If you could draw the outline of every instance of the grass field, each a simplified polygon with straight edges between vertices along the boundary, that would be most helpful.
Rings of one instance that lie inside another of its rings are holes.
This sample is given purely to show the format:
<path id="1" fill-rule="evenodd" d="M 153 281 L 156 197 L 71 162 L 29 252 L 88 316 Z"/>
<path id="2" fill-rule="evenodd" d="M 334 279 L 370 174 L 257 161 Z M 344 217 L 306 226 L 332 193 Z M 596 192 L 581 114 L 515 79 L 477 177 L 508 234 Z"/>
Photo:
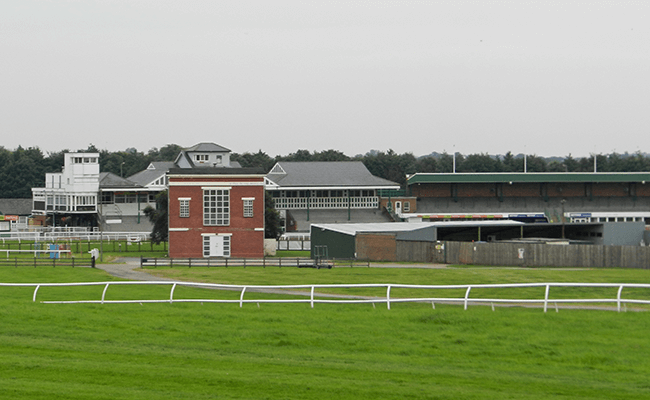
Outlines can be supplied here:
<path id="1" fill-rule="evenodd" d="M 56 305 L 31 302 L 32 288 L 0 288 L 0 398 L 23 399 L 325 399 L 650 399 L 650 362 L 648 358 L 650 315 L 646 312 L 615 313 L 610 311 L 562 310 L 545 314 L 538 309 L 471 307 L 466 312 L 459 306 L 420 304 L 396 304 L 390 309 L 368 305 L 317 305 L 313 310 L 307 304 L 248 304 L 241 308 L 234 304 L 106 304 Z M 577 271 L 464 268 L 444 270 L 357 268 L 322 270 L 287 268 L 230 268 L 226 269 L 176 268 L 150 272 L 191 280 L 254 284 L 382 282 L 401 283 L 485 283 L 532 280 L 545 281 L 648 282 L 648 270 L 587 270 Z M 102 271 L 85 268 L 1 268 L 0 282 L 55 282 L 112 280 Z M 111 288 L 112 299 L 127 295 L 164 296 L 170 288 L 130 288 L 123 294 L 120 288 Z M 40 289 L 39 299 L 79 297 L 79 289 Z M 101 296 L 101 288 L 86 288 L 82 295 Z M 192 289 L 183 294 L 193 296 Z"/>

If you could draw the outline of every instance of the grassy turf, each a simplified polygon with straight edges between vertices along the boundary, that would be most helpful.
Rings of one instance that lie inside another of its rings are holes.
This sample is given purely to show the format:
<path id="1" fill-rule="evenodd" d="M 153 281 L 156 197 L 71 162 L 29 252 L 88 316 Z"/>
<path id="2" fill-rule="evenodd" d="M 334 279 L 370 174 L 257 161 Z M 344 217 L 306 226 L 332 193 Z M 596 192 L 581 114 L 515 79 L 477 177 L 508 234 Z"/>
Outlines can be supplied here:
<path id="1" fill-rule="evenodd" d="M 466 311 L 457 306 L 413 304 L 396 304 L 390 309 L 368 305 L 293 305 L 285 304 L 239 305 L 196 304 L 62 305 L 31 303 L 32 288 L 0 288 L 0 397 L 19 399 L 199 399 L 222 398 L 253 399 L 409 399 L 611 399 L 650 398 L 648 349 L 650 314 L 575 310 L 563 310 L 546 314 L 537 309 L 472 307 Z M 215 281 L 241 280 L 235 283 L 305 283 L 354 281 L 448 283 L 459 281 L 485 283 L 500 279 L 522 280 L 529 272 L 536 279 L 559 281 L 562 275 L 548 275 L 544 270 L 526 270 L 520 273 L 509 270 L 413 270 L 355 269 L 312 270 L 281 268 L 173 269 L 169 273 L 216 274 L 202 279 Z M 111 280 L 102 271 L 83 268 L 1 268 L 0 282 L 50 282 Z M 643 280 L 648 272 L 629 270 L 593 270 L 589 272 L 567 271 L 566 281 Z M 38 298 L 77 296 L 76 289 L 58 289 L 49 293 L 44 287 Z M 145 297 L 162 288 L 129 288 L 124 290 L 142 290 Z M 112 296 L 119 297 L 127 293 L 111 288 Z"/>

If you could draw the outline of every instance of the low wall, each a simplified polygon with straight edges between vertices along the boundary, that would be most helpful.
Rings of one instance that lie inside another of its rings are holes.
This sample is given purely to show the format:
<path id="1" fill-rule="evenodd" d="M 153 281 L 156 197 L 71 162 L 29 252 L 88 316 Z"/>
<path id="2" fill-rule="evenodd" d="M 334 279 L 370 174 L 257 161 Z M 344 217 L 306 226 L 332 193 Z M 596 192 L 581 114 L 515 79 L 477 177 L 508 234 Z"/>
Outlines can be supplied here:
<path id="1" fill-rule="evenodd" d="M 454 264 L 508 266 L 545 267 L 636 268 L 650 268 L 650 247 L 636 246 L 569 245 L 537 244 L 453 242 L 423 242 L 401 241 L 397 240 L 397 261 Z"/>

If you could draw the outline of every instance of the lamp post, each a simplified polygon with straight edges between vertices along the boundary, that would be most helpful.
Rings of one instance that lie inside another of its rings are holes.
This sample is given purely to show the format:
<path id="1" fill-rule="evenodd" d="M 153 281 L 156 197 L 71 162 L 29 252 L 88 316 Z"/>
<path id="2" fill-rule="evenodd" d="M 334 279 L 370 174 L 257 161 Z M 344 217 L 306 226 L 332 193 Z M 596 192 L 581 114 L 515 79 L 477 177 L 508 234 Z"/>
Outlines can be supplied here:
<path id="1" fill-rule="evenodd" d="M 120 166 L 120 176 L 122 179 L 123 175 L 123 166 L 125 163 L 126 162 L 122 162 Z"/>

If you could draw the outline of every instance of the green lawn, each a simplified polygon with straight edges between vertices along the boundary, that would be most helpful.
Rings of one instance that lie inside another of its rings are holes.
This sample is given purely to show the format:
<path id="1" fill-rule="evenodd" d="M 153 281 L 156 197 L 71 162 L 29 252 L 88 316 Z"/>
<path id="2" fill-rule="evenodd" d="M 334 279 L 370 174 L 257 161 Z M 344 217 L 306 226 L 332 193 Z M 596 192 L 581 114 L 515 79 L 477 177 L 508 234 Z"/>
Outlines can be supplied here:
<path id="1" fill-rule="evenodd" d="M 45 304 L 31 302 L 32 288 L 0 288 L 0 396 L 5 399 L 329 399 L 650 399 L 648 348 L 650 313 L 582 310 L 562 310 L 545 314 L 539 309 L 472 307 L 465 311 L 459 306 L 420 304 L 395 304 L 389 309 L 367 305 L 318 304 L 313 310 L 306 304 L 246 304 L 241 308 L 235 304 Z M 406 283 L 488 283 L 500 280 L 604 281 L 627 282 L 647 281 L 648 271 L 630 270 L 557 271 L 492 269 L 398 270 L 357 268 L 322 270 L 287 268 L 172 269 L 153 272 L 219 282 L 276 284 L 294 282 L 306 283 L 381 282 Z M 0 282 L 52 282 L 113 280 L 98 269 L 58 268 L 0 268 Z M 130 288 L 110 288 L 110 299 L 136 295 L 147 297 L 168 293 L 169 287 Z M 80 297 L 79 289 L 39 289 L 39 300 Z M 102 287 L 81 289 L 81 295 L 101 296 Z M 184 296 L 203 295 L 205 291 L 184 289 Z M 233 296 L 228 293 L 213 296 Z"/>

